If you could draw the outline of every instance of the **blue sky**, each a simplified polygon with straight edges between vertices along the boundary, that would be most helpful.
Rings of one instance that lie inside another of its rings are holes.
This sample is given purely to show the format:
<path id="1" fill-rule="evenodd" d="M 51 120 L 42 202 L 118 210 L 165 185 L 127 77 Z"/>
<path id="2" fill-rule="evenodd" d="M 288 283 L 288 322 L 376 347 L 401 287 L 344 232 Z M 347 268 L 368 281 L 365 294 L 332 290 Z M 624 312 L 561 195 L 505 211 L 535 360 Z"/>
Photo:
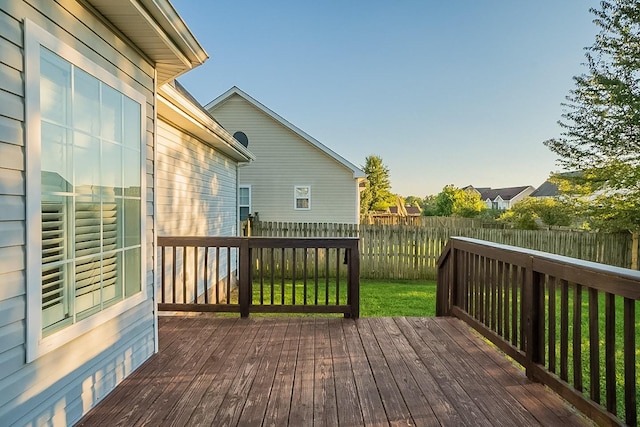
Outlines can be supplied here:
<path id="1" fill-rule="evenodd" d="M 447 184 L 499 187 L 526 185 L 539 186 L 556 167 L 555 157 L 541 142 L 560 135 L 561 104 L 573 86 L 572 77 L 584 72 L 584 47 L 592 44 L 597 30 L 588 7 L 598 6 L 598 0 L 469 0 L 327 1 L 172 0 L 175 7 L 210 56 L 209 61 L 178 79 L 204 105 L 234 85 L 360 167 L 368 154 L 380 155 L 390 171 L 393 192 L 406 196 L 436 194 Z"/>

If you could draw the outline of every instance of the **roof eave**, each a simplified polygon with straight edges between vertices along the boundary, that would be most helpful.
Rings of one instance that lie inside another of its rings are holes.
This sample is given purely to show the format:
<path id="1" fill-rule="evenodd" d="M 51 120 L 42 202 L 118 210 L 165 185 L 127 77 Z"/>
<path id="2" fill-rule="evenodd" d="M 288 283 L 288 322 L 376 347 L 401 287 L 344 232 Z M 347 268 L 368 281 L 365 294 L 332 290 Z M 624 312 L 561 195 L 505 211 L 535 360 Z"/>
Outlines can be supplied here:
<path id="1" fill-rule="evenodd" d="M 82 0 L 89 6 L 108 21 L 153 63 L 158 72 L 158 83 L 163 84 L 188 71 L 202 64 L 208 59 L 208 55 L 196 39 L 180 16 L 168 0 Z"/>
<path id="2" fill-rule="evenodd" d="M 201 107 L 194 104 L 169 84 L 165 84 L 160 88 L 158 96 L 158 113 L 160 117 L 177 126 L 236 161 L 243 163 L 254 161 L 256 157 L 206 113 L 200 110 Z"/>

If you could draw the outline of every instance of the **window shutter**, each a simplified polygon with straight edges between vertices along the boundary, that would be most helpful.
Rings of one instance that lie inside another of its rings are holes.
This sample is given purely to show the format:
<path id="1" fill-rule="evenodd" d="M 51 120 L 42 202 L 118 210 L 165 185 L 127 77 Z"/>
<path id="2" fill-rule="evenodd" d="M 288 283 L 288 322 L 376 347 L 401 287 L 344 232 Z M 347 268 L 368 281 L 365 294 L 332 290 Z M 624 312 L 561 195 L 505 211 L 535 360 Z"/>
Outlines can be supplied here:
<path id="1" fill-rule="evenodd" d="M 65 260 L 65 245 L 64 202 L 46 202 L 42 201 L 42 291 L 43 327 L 47 327 L 67 317 L 68 311 L 65 298 L 65 264 L 61 261 Z"/>

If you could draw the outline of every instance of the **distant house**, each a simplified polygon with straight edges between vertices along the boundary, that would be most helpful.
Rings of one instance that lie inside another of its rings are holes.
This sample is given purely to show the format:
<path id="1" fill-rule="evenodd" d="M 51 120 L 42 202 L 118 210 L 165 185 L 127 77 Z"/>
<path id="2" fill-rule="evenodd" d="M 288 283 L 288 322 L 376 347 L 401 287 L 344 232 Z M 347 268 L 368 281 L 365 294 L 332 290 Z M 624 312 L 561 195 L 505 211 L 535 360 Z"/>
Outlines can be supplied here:
<path id="1" fill-rule="evenodd" d="M 422 211 L 420 207 L 418 206 L 404 206 L 404 207 L 400 213 L 399 212 L 398 206 L 392 206 L 388 208 L 388 212 L 393 215 L 397 215 L 399 214 L 402 216 L 420 216 L 422 215 Z"/>
<path id="2" fill-rule="evenodd" d="M 557 184 L 551 182 L 548 180 L 542 184 L 534 191 L 530 195 L 530 197 L 543 198 L 550 198 L 558 196 L 559 190 Z"/>
<path id="3" fill-rule="evenodd" d="M 0 248 L 0 426 L 72 425 L 158 349 L 157 288 L 158 273 L 157 238 L 160 234 L 181 233 L 230 235 L 237 231 L 237 165 L 249 162 L 253 156 L 184 93 L 172 80 L 207 60 L 206 54 L 168 0 L 67 0 L 45 1 L 17 0 L 0 3 Z"/>
<path id="4" fill-rule="evenodd" d="M 511 187 L 494 189 L 488 188 L 475 189 L 480 193 L 480 197 L 486 204 L 489 209 L 506 210 L 512 208 L 514 205 L 528 196 L 535 190 L 533 186 L 520 186 L 518 187 Z"/>
<path id="5" fill-rule="evenodd" d="M 233 87 L 204 107 L 231 133 L 256 156 L 255 161 L 239 170 L 240 217 L 244 219 L 248 214 L 257 212 L 262 221 L 359 223 L 359 208 L 360 184 L 365 178 L 364 172 L 359 168 L 286 120 L 238 88 Z"/>

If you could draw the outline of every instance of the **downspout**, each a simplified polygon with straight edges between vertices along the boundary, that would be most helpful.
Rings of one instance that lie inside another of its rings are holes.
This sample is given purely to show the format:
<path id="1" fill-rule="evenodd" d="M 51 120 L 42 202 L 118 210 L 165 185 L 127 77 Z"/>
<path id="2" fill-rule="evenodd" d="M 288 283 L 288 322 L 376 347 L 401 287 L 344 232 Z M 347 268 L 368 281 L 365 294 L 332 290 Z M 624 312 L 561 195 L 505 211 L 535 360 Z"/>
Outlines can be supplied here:
<path id="1" fill-rule="evenodd" d="M 159 349 L 158 318 L 158 304 L 157 300 L 158 290 L 158 276 L 159 268 L 157 244 L 157 191 L 157 151 L 158 139 L 157 135 L 158 127 L 157 123 L 158 117 L 157 113 L 158 95 L 157 70 L 154 65 L 153 88 L 153 190 L 153 250 L 154 263 L 153 286 L 153 293 L 152 298 L 154 311 L 153 316 L 154 340 L 154 353 L 158 353 Z"/>

